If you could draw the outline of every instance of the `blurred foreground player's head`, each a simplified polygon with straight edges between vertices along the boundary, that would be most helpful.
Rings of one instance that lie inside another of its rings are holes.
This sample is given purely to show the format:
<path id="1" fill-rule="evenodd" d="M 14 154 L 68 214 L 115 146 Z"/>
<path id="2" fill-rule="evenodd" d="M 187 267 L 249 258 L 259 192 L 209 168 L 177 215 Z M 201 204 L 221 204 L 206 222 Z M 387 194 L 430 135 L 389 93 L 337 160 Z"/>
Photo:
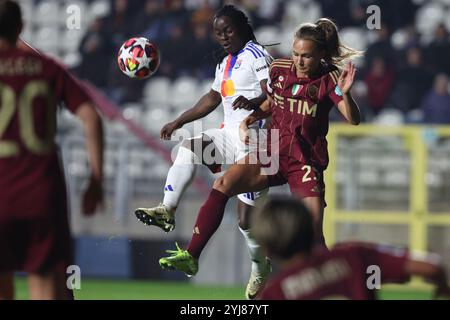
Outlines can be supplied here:
<path id="1" fill-rule="evenodd" d="M 22 30 L 23 23 L 22 22 L 22 16 L 20 6 L 16 2 L 9 0 L 0 0 L 0 41 L 6 41 L 11 44 L 15 44 Z"/>

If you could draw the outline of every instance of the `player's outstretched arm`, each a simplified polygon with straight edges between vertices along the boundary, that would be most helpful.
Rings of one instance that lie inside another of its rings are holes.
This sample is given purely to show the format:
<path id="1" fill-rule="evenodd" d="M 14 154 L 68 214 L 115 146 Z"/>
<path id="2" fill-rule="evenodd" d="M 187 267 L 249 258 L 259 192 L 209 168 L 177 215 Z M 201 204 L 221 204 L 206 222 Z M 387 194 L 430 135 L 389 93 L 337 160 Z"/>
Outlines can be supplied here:
<path id="1" fill-rule="evenodd" d="M 412 276 L 420 276 L 424 278 L 432 283 L 436 286 L 434 294 L 434 298 L 437 299 L 439 298 L 450 299 L 450 288 L 448 284 L 448 280 L 444 266 L 441 263 L 441 259 L 438 255 L 426 253 L 424 254 L 412 253 L 405 265 L 406 272 Z"/>
<path id="2" fill-rule="evenodd" d="M 254 123 L 260 120 L 268 118 L 271 114 L 270 109 L 270 98 L 268 98 L 256 109 L 248 116 L 242 121 L 242 124 L 248 127 L 249 126 Z"/>
<path id="3" fill-rule="evenodd" d="M 353 63 L 349 62 L 342 72 L 340 76 L 338 81 L 338 85 L 344 99 L 338 104 L 338 108 L 340 112 L 346 119 L 350 123 L 354 125 L 358 125 L 361 121 L 361 117 L 359 108 L 357 104 L 354 100 L 351 94 L 350 90 L 353 85 L 354 79 L 356 73 L 356 69 Z"/>
<path id="4" fill-rule="evenodd" d="M 262 91 L 261 95 L 252 99 L 248 99 L 243 96 L 240 96 L 234 101 L 232 106 L 234 110 L 240 109 L 244 109 L 250 111 L 254 111 L 258 109 L 258 108 L 267 98 L 266 90 L 267 86 L 267 80 L 261 80 L 260 84 Z"/>
<path id="5" fill-rule="evenodd" d="M 103 156 L 104 142 L 102 121 L 94 106 L 90 103 L 83 103 L 77 110 L 76 115 L 80 118 L 83 123 L 86 141 L 86 146 L 89 158 L 91 173 L 89 184 L 83 196 L 82 203 L 83 213 L 87 215 L 93 215 L 100 204 L 101 206 L 103 202 L 103 188 L 102 184 L 103 176 Z"/>
<path id="6" fill-rule="evenodd" d="M 250 125 L 262 119 L 266 119 L 267 118 L 271 115 L 270 108 L 270 98 L 268 98 L 253 112 L 242 121 L 240 125 L 240 129 L 239 133 L 241 141 L 242 141 L 247 144 L 248 144 L 249 140 L 248 130 Z"/>
<path id="7" fill-rule="evenodd" d="M 211 89 L 208 93 L 203 96 L 191 109 L 189 109 L 182 114 L 174 121 L 167 124 L 163 126 L 160 133 L 161 139 L 170 140 L 171 135 L 175 130 L 180 128 L 184 125 L 191 122 L 202 118 L 206 116 L 217 108 L 220 104 L 222 100 L 220 93 L 215 91 Z"/>

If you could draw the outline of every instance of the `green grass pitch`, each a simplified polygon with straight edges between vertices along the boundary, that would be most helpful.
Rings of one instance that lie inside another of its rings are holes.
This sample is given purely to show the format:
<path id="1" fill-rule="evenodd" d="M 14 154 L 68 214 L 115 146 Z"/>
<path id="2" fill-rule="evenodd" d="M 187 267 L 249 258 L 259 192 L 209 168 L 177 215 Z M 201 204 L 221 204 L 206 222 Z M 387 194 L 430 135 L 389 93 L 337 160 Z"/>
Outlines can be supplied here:
<path id="1" fill-rule="evenodd" d="M 244 300 L 244 286 L 202 286 L 185 283 L 169 282 L 131 281 L 84 279 L 81 284 L 81 290 L 75 290 L 75 298 L 79 300 Z M 393 288 L 389 287 L 381 290 L 379 297 L 385 300 L 427 300 L 432 298 L 432 291 L 428 288 L 413 288 L 405 286 L 401 286 Z M 16 298 L 20 300 L 28 298 L 27 287 L 27 281 L 23 278 L 16 278 Z"/>

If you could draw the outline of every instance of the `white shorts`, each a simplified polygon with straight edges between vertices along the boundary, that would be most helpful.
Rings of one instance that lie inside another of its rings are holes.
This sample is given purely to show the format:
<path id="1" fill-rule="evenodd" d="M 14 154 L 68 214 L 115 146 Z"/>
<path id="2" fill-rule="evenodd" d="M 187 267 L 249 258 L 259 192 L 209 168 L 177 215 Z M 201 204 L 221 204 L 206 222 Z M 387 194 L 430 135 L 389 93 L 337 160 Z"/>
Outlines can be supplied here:
<path id="1" fill-rule="evenodd" d="M 231 165 L 243 158 L 249 153 L 249 147 L 239 139 L 239 128 L 232 129 L 226 128 L 220 129 L 210 129 L 201 133 L 211 138 L 214 144 L 216 152 L 220 152 L 222 165 Z M 240 194 L 238 195 L 238 199 L 249 205 L 254 206 L 256 200 L 264 195 L 269 191 L 267 189 L 257 192 L 251 192 Z M 204 156 L 209 156 L 209 151 L 204 152 Z M 194 138 L 200 138 L 199 136 Z"/>

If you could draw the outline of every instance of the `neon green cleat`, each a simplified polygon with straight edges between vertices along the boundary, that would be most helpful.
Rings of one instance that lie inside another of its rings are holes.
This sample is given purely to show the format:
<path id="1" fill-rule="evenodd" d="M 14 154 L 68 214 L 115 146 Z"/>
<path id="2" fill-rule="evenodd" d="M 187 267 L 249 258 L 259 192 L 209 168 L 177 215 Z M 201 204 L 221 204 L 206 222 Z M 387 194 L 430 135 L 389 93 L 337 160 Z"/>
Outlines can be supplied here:
<path id="1" fill-rule="evenodd" d="M 198 260 L 191 256 L 191 254 L 186 250 L 181 250 L 177 242 L 176 244 L 177 250 L 167 250 L 166 252 L 172 254 L 168 257 L 160 258 L 159 263 L 162 268 L 168 270 L 176 270 L 184 272 L 188 277 L 194 276 L 198 271 Z"/>
<path id="2" fill-rule="evenodd" d="M 158 227 L 162 229 L 163 231 L 168 232 L 172 231 L 175 227 L 175 221 L 174 214 L 175 210 L 171 210 L 163 204 L 161 204 L 156 207 L 152 208 L 139 208 L 135 210 L 135 214 L 138 219 L 143 223 L 147 225 L 153 225 Z"/>
<path id="3" fill-rule="evenodd" d="M 245 295 L 246 299 L 248 300 L 252 300 L 256 299 L 261 290 L 263 289 L 269 275 L 272 270 L 271 264 L 269 259 L 266 258 L 266 267 L 263 273 L 261 273 L 251 272 L 250 278 L 246 288 Z"/>

